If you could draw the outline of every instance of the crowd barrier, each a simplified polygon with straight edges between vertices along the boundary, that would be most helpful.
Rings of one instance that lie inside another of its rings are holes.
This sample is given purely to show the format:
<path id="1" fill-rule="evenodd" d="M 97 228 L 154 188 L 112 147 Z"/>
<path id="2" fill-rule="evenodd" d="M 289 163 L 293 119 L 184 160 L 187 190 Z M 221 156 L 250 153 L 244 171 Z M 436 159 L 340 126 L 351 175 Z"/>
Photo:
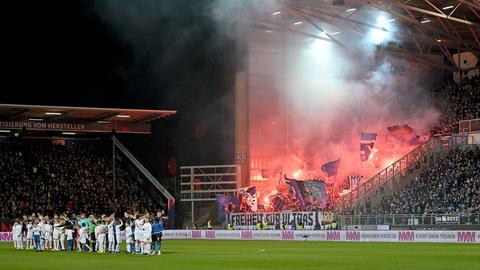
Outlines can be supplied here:
<path id="1" fill-rule="evenodd" d="M 303 231 L 287 230 L 283 231 L 277 230 L 203 230 L 169 230 L 163 232 L 163 239 L 211 239 L 226 240 L 276 240 L 299 241 L 347 241 L 370 242 L 433 242 L 456 243 L 480 243 L 480 231 L 332 231 Z"/>
<path id="2" fill-rule="evenodd" d="M 166 240 L 181 239 L 229 240 L 272 240 L 295 241 L 336 241 L 359 242 L 425 242 L 448 243 L 480 243 L 480 231 L 333 231 L 301 231 L 287 230 L 283 231 L 275 230 L 266 230 L 262 231 L 252 230 L 164 230 L 162 238 Z M 12 232 L 0 232 L 0 242 L 12 241 Z"/>

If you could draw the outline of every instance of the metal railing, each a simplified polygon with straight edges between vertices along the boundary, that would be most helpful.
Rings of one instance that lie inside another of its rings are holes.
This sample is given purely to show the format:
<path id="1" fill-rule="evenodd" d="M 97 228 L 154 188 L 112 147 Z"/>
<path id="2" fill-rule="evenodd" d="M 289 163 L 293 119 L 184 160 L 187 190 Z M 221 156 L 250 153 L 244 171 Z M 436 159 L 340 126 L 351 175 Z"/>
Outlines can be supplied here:
<path id="1" fill-rule="evenodd" d="M 406 177 L 407 173 L 422 161 L 426 161 L 427 155 L 434 150 L 442 146 L 442 143 L 440 139 L 432 136 L 428 141 L 416 147 L 410 152 L 393 163 L 375 175 L 365 182 L 341 197 L 335 201 L 335 210 L 340 210 L 354 206 L 356 202 L 364 197 L 369 193 L 393 179 L 393 178 L 402 176 Z"/>
<path id="2" fill-rule="evenodd" d="M 480 212 L 475 214 L 439 214 L 431 215 L 407 214 L 363 215 L 337 215 L 336 218 L 342 226 L 357 225 L 456 225 L 471 225 L 480 224 Z"/>

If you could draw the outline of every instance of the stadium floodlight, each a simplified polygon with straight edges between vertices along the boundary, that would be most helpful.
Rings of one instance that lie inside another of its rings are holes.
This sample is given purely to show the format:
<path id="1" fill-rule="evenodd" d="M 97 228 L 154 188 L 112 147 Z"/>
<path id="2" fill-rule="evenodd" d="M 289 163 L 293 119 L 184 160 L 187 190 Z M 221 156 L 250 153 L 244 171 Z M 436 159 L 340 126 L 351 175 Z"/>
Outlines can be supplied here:
<path id="1" fill-rule="evenodd" d="M 388 18 L 382 15 L 376 18 L 376 26 L 379 28 L 371 29 L 368 36 L 368 41 L 376 45 L 380 44 L 386 41 L 391 35 L 392 34 L 388 31 L 393 27 L 391 23 L 396 20 L 394 19 L 386 19 Z"/>
<path id="2" fill-rule="evenodd" d="M 346 10 L 348 12 L 356 11 L 358 9 L 356 8 L 351 8 Z"/>
<path id="3" fill-rule="evenodd" d="M 12 131 L 8 130 L 0 130 L 0 133 L 9 133 Z"/>
<path id="4" fill-rule="evenodd" d="M 444 7 L 441 9 L 446 10 L 451 9 L 455 7 L 453 5 L 449 5 L 449 6 Z"/>
<path id="5" fill-rule="evenodd" d="M 27 120 L 32 121 L 44 121 L 44 119 L 42 118 L 30 118 Z"/>
<path id="6" fill-rule="evenodd" d="M 430 22 L 431 20 L 427 18 L 424 18 L 424 20 L 423 18 L 421 22 L 422 24 Z"/>
<path id="7" fill-rule="evenodd" d="M 46 115 L 62 115 L 62 113 L 60 112 L 45 112 Z"/>
<path id="8" fill-rule="evenodd" d="M 76 135 L 76 133 L 74 132 L 62 132 L 62 135 Z"/>
<path id="9" fill-rule="evenodd" d="M 294 25 L 298 25 L 304 23 L 302 21 L 298 21 L 293 23 Z"/>
<path id="10" fill-rule="evenodd" d="M 376 21 L 378 26 L 380 26 L 384 28 L 388 26 L 389 20 L 388 20 L 383 16 L 379 16 Z"/>
<path id="11" fill-rule="evenodd" d="M 117 115 L 116 116 L 116 117 L 121 118 L 129 118 L 130 116 L 131 115 L 119 114 Z"/>
<path id="12" fill-rule="evenodd" d="M 276 15 L 281 14 L 281 11 L 275 11 L 277 12 L 273 12 L 272 15 Z"/>
<path id="13" fill-rule="evenodd" d="M 435 40 L 438 42 L 442 42 L 442 40 L 440 39 Z"/>

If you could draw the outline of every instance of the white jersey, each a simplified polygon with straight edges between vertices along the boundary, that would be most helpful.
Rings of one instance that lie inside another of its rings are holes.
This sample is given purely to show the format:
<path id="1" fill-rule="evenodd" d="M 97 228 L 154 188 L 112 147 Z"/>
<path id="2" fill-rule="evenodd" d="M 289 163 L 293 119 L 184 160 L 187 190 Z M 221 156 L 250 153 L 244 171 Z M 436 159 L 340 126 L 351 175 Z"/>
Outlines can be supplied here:
<path id="1" fill-rule="evenodd" d="M 125 232 L 126 242 L 128 243 L 132 242 L 133 238 L 133 234 L 132 229 L 129 225 L 127 228 L 126 226 Z"/>
<path id="2" fill-rule="evenodd" d="M 115 228 L 116 231 L 115 231 L 117 239 L 121 234 L 121 225 L 116 225 Z"/>
<path id="3" fill-rule="evenodd" d="M 73 230 L 69 229 L 67 229 L 66 232 L 66 239 L 69 240 L 73 240 Z"/>
<path id="4" fill-rule="evenodd" d="M 32 239 L 33 237 L 33 233 L 32 228 L 33 230 L 33 225 L 31 224 L 27 224 L 27 239 Z"/>
<path id="5" fill-rule="evenodd" d="M 12 228 L 12 234 L 14 238 L 17 237 L 19 237 L 21 233 L 21 225 L 17 224 L 14 224 Z"/>
<path id="6" fill-rule="evenodd" d="M 52 239 L 53 229 L 53 225 L 49 224 L 45 224 L 44 227 L 44 234 L 46 239 Z"/>
<path id="7" fill-rule="evenodd" d="M 33 226 L 32 231 L 33 236 L 40 236 L 41 234 L 41 229 L 38 227 L 34 227 Z"/>
<path id="8" fill-rule="evenodd" d="M 114 234 L 114 225 L 115 227 L 113 220 L 112 222 L 108 224 L 107 229 L 108 227 L 108 234 L 113 236 Z"/>
<path id="9" fill-rule="evenodd" d="M 53 226 L 53 239 L 59 239 L 60 233 L 59 226 L 61 225 L 58 223 L 54 223 Z"/>
<path id="10" fill-rule="evenodd" d="M 108 230 L 107 226 L 104 224 L 99 224 L 98 226 L 97 224 L 96 230 L 98 227 L 98 234 L 107 234 Z"/>
<path id="11" fill-rule="evenodd" d="M 43 234 L 45 233 L 45 229 L 46 223 L 45 225 L 44 221 L 40 221 L 42 222 L 38 223 L 38 226 L 37 226 L 41 233 Z"/>
<path id="12" fill-rule="evenodd" d="M 137 219 L 135 220 L 134 221 L 135 230 L 134 233 L 135 241 L 142 241 L 143 235 L 142 226 L 143 224 L 142 220 L 138 219 Z"/>
<path id="13" fill-rule="evenodd" d="M 79 242 L 83 244 L 85 244 L 87 239 L 87 235 L 88 229 L 87 227 L 82 227 L 79 232 Z"/>
<path id="14" fill-rule="evenodd" d="M 95 232 L 95 237 L 98 238 L 99 233 L 100 235 L 100 230 L 101 228 L 99 223 L 95 228 L 94 234 Z"/>
<path id="15" fill-rule="evenodd" d="M 152 228 L 151 224 L 148 222 L 144 224 L 143 224 L 142 228 L 144 236 L 143 241 L 150 242 L 151 242 L 151 238 Z"/>

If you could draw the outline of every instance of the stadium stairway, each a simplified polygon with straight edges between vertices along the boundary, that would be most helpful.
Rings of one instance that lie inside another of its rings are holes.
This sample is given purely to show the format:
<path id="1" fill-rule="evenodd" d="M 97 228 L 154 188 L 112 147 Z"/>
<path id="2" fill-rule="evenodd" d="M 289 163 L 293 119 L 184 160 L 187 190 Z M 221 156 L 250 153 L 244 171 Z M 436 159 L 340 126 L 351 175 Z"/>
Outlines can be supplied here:
<path id="1" fill-rule="evenodd" d="M 336 213 L 344 213 L 353 210 L 355 214 L 359 214 L 359 209 L 368 209 L 379 204 L 383 196 L 388 196 L 395 192 L 399 191 L 410 182 L 424 170 L 434 166 L 446 152 L 441 140 L 436 137 L 431 137 L 429 140 L 417 146 L 413 150 L 382 170 L 378 173 L 348 193 L 342 196 L 335 201 L 334 209 Z"/>

